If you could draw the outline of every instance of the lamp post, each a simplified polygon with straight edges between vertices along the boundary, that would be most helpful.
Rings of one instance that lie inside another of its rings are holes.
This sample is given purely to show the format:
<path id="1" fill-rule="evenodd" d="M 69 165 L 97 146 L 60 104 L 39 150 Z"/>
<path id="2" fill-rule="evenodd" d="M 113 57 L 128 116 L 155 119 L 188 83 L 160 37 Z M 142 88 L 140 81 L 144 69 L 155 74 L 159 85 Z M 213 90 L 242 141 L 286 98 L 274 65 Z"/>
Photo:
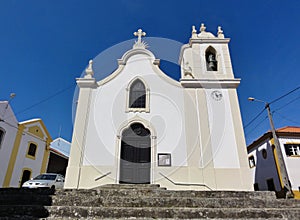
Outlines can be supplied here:
<path id="1" fill-rule="evenodd" d="M 286 193 L 286 197 L 293 197 L 293 193 L 291 187 L 287 171 L 283 158 L 282 150 L 281 149 L 280 144 L 277 137 L 273 121 L 272 114 L 270 108 L 270 103 L 258 99 L 252 98 L 254 97 L 249 97 L 248 100 L 250 101 L 254 101 L 261 102 L 265 104 L 265 109 L 267 109 L 269 121 L 270 122 L 271 130 L 274 141 L 274 145 L 276 150 L 276 154 L 278 161 L 279 170 L 281 175 L 281 179 L 283 186 L 283 188 Z"/>

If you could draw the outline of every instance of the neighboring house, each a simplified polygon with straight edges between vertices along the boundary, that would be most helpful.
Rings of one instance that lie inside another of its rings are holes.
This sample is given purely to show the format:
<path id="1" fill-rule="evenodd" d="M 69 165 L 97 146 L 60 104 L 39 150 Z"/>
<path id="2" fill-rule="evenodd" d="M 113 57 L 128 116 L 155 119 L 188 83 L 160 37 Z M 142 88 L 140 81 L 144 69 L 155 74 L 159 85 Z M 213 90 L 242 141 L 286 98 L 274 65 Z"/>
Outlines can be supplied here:
<path id="1" fill-rule="evenodd" d="M 5 187 L 20 187 L 22 183 L 35 176 L 46 171 L 48 159 L 50 151 L 50 143 L 52 140 L 50 135 L 41 119 L 34 119 L 22 122 L 18 122 L 8 102 L 6 101 L 1 101 L 0 104 L 0 167 L 1 165 L 0 174 L 0 186 Z"/>
<path id="2" fill-rule="evenodd" d="M 275 149 L 274 142 L 271 131 L 269 131 L 263 135 L 247 147 L 249 164 L 251 171 L 253 177 L 254 189 L 263 191 L 265 190 L 281 192 L 282 188 L 281 175 L 278 166 L 278 162 Z M 283 156 L 283 158 L 287 171 L 288 175 L 294 194 L 296 198 L 300 198 L 300 174 L 299 170 L 300 164 L 300 127 L 287 126 L 276 130 L 276 134 L 277 134 Z"/>
<path id="3" fill-rule="evenodd" d="M 225 37 L 219 26 L 217 36 L 205 31 L 206 27 L 202 23 L 199 34 L 193 26 L 191 37 L 188 44 L 183 45 L 178 56 L 181 69 L 181 78 L 179 82 L 166 75 L 159 67 L 159 61 L 150 50 L 146 49 L 148 44 L 141 40 L 145 33 L 140 29 L 134 34 L 138 37 L 132 49 L 128 50 L 118 62 L 118 68 L 106 78 L 95 78 L 103 69 L 96 68 L 97 64 L 97 58 L 90 62 L 82 78 L 77 79 L 79 93 L 69 161 L 67 170 L 65 188 L 92 188 L 103 184 L 142 183 L 146 184 L 153 183 L 172 189 L 227 190 L 253 190 L 238 100 L 236 89 L 241 81 L 234 77 L 228 45 L 230 39 Z"/>
<path id="4" fill-rule="evenodd" d="M 71 143 L 70 143 L 62 138 L 58 138 L 54 140 L 53 140 L 50 145 L 50 154 L 48 162 L 47 172 L 50 173 L 58 173 L 64 176 L 65 176 L 66 170 L 68 163 L 69 156 Z"/>

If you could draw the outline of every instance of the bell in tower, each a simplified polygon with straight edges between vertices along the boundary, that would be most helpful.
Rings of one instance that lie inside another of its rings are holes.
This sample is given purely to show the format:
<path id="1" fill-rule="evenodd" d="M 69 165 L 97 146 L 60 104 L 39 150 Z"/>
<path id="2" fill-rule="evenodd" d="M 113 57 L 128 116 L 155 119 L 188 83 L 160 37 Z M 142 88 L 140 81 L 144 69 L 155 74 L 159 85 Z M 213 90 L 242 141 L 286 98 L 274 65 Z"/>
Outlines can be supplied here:
<path id="1" fill-rule="evenodd" d="M 212 50 L 214 49 L 210 47 L 206 52 L 206 59 L 207 71 L 217 71 L 217 62 L 215 54 Z"/>

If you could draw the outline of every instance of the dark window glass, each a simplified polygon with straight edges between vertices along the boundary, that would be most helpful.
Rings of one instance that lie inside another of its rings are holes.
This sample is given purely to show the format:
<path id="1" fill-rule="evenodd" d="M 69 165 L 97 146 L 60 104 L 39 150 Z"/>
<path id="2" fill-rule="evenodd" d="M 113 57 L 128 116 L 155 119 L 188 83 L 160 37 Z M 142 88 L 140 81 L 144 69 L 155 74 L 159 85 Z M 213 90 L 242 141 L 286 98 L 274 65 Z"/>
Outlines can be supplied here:
<path id="1" fill-rule="evenodd" d="M 299 144 L 285 144 L 284 147 L 285 147 L 285 151 L 287 156 L 299 156 L 300 154 L 300 148 Z"/>
<path id="2" fill-rule="evenodd" d="M 4 133 L 5 135 L 4 129 L 3 131 L 0 127 L 0 149 L 4 138 Z"/>
<path id="3" fill-rule="evenodd" d="M 138 79 L 134 81 L 130 88 L 129 106 L 131 108 L 145 108 L 146 106 L 146 92 L 145 87 L 142 81 Z"/>
<path id="4" fill-rule="evenodd" d="M 57 175 L 47 174 L 40 174 L 42 175 L 38 175 L 38 176 L 33 179 L 35 180 L 55 180 Z"/>
<path id="5" fill-rule="evenodd" d="M 29 150 L 28 151 L 28 155 L 35 157 L 33 156 L 35 156 L 37 147 L 36 144 L 32 143 L 30 143 Z"/>

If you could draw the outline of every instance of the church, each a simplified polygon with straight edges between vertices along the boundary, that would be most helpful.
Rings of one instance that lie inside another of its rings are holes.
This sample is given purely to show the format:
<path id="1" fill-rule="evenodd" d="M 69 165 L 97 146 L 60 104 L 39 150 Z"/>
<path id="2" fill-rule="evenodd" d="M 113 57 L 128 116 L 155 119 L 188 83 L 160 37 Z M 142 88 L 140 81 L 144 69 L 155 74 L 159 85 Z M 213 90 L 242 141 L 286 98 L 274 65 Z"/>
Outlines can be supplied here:
<path id="1" fill-rule="evenodd" d="M 143 41 L 143 37 L 147 34 L 140 29 L 133 34 L 138 38 L 130 49 L 118 61 L 118 68 L 107 77 L 98 81 L 94 78 L 93 60 L 90 61 L 83 77 L 76 79 L 79 89 L 79 93 L 69 160 L 66 176 L 65 188 L 74 189 L 88 189 L 107 184 L 158 184 L 169 189 L 190 190 L 241 190 L 252 191 L 253 189 L 237 93 L 237 88 L 241 79 L 235 79 L 231 62 L 228 44 L 230 40 L 224 36 L 223 30 L 219 27 L 216 35 L 206 31 L 205 25 L 201 23 L 200 32 L 193 25 L 191 36 L 188 43 L 183 45 L 178 55 L 181 72 L 181 77 L 179 81 L 172 79 L 159 68 L 160 61 L 147 47 L 147 43 Z"/>

